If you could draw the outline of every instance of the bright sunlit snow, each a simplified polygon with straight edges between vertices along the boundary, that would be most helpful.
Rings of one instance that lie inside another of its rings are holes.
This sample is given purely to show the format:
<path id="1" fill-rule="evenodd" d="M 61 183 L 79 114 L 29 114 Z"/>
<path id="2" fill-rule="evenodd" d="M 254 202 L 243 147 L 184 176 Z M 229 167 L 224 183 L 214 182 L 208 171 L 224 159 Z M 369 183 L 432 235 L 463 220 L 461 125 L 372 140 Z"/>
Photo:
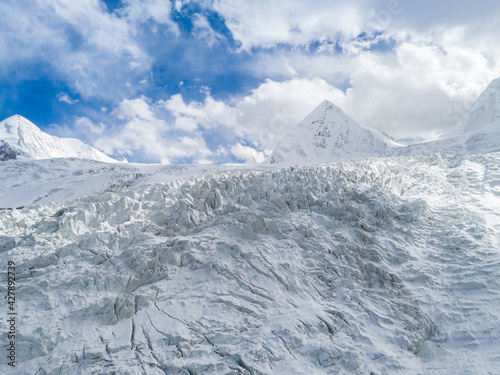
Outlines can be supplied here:
<path id="1" fill-rule="evenodd" d="M 78 141 L 50 137 L 19 116 L 5 120 L 1 124 L 0 201 L 0 246 L 2 270 L 13 259 L 16 263 L 17 301 L 16 370 L 9 367 L 6 355 L 0 356 L 0 372 L 29 374 L 185 374 L 496 374 L 500 363 L 500 180 L 498 80 L 493 82 L 455 129 L 438 140 L 403 146 L 373 129 L 358 124 L 327 100 L 289 132 L 264 163 L 221 165 L 152 165 L 116 162 Z M 8 323 L 3 314 L 0 321 L 2 344 L 6 342 Z"/>
<path id="2" fill-rule="evenodd" d="M 73 157 L 108 162 L 117 162 L 101 152 L 87 145 L 76 139 L 55 137 L 42 132 L 37 126 L 21 116 L 17 115 L 0 122 L 0 140 L 9 144 L 11 149 L 15 150 L 19 157 L 33 159 L 66 158 Z"/>

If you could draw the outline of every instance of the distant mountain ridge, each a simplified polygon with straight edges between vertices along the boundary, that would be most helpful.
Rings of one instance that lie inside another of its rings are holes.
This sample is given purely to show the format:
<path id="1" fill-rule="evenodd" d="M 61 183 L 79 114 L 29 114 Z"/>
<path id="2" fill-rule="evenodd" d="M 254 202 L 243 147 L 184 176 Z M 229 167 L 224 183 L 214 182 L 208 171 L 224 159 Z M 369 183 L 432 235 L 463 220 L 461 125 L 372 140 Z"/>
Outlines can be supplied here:
<path id="1" fill-rule="evenodd" d="M 500 151 L 500 77 L 491 82 L 475 102 L 471 108 L 459 123 L 447 134 L 435 141 L 437 145 L 448 150 L 452 153 L 484 153 Z"/>
<path id="2" fill-rule="evenodd" d="M 447 134 L 437 139 L 404 145 L 397 142 L 386 134 L 369 127 L 359 124 L 335 105 L 325 100 L 304 119 L 286 134 L 263 164 L 294 165 L 315 165 L 343 159 L 357 159 L 373 157 L 407 156 L 424 155 L 431 153 L 439 153 L 451 155 L 460 154 L 479 154 L 500 151 L 500 78 L 496 78 L 479 97 L 469 111 L 457 125 Z"/>
<path id="3" fill-rule="evenodd" d="M 500 151 L 500 77 L 491 82 L 460 122 L 448 133 L 437 139 L 405 145 L 399 143 L 386 134 L 358 123 L 334 104 L 326 100 L 322 103 L 286 134 L 267 159 L 262 163 L 276 165 L 314 165 L 346 159 L 357 159 L 379 157 L 426 155 L 430 153 L 439 153 L 451 155 L 460 154 L 479 154 Z M 111 163 L 127 161 L 112 159 L 100 151 L 76 139 L 68 138 L 60 138 L 46 134 L 30 121 L 18 114 L 0 122 L 0 161 L 19 158 L 36 159 L 65 158 L 76 158 L 93 160 Z M 256 163 L 251 157 L 246 163 Z"/>
<path id="4" fill-rule="evenodd" d="M 7 160 L 19 158 L 34 159 L 67 158 L 76 158 L 93 160 L 110 163 L 118 162 L 100 151 L 73 138 L 61 138 L 47 134 L 42 131 L 35 125 L 25 118 L 19 115 L 15 115 L 0 122 L 0 160 Z"/>

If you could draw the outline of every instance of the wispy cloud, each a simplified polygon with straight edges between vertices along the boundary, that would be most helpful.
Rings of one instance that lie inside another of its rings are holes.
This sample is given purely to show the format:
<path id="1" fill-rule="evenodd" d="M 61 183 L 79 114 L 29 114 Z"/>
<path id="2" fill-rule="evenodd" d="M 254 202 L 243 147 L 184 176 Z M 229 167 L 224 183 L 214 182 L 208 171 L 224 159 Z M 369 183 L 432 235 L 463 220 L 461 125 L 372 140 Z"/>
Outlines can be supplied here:
<path id="1" fill-rule="evenodd" d="M 171 21 L 169 1 L 144 1 L 130 0 L 118 13 L 109 13 L 103 3 L 98 0 L 77 0 L 69 2 L 33 0 L 22 0 L 15 3 L 4 2 L 0 4 L 0 29 L 6 37 L 0 43 L 0 61 L 5 66 L 14 66 L 20 62 L 26 65 L 37 66 L 41 63 L 49 67 L 48 71 L 55 72 L 57 78 L 63 78 L 71 89 L 83 97 L 100 97 L 112 99 L 120 96 L 119 92 L 124 90 L 126 82 L 137 81 L 147 75 L 154 60 L 142 46 L 141 28 L 145 26 L 151 28 L 153 23 L 163 25 L 173 36 L 178 32 L 175 22 Z M 31 9 L 28 14 L 25 9 Z"/>
<path id="2" fill-rule="evenodd" d="M 205 16 L 198 14 L 194 16 L 193 27 L 194 25 L 192 33 L 195 37 L 200 39 L 207 43 L 210 48 L 226 38 L 223 35 L 215 31 L 210 24 Z"/>
<path id="3" fill-rule="evenodd" d="M 67 104 L 71 105 L 75 104 L 79 102 L 79 100 L 70 98 L 70 96 L 66 93 L 65 93 L 62 92 L 57 94 L 57 98 L 59 102 L 67 103 Z"/>

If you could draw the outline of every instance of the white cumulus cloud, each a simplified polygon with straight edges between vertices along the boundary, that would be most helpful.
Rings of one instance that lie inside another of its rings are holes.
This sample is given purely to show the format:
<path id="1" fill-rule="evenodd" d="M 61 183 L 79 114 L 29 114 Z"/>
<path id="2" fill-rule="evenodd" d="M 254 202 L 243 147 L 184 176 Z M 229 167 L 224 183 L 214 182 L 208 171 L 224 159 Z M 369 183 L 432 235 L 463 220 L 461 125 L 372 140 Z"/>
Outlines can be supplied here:
<path id="1" fill-rule="evenodd" d="M 79 100 L 73 99 L 66 93 L 65 93 L 62 92 L 57 94 L 57 98 L 59 102 L 63 102 L 68 104 L 71 105 L 75 104 L 79 102 Z"/>
<path id="2" fill-rule="evenodd" d="M 237 143 L 237 144 L 230 147 L 230 152 L 239 159 L 242 160 L 248 160 L 249 158 L 253 158 L 256 162 L 260 163 L 261 162 L 265 159 L 267 155 L 263 152 L 262 151 L 258 151 L 254 148 Z"/>
<path id="3" fill-rule="evenodd" d="M 146 98 L 142 97 L 137 99 L 123 100 L 115 110 L 114 115 L 126 123 L 116 126 L 94 142 L 94 145 L 105 153 L 118 155 L 122 154 L 126 155 L 143 154 L 147 160 L 158 161 L 162 163 L 171 163 L 183 158 L 190 158 L 199 159 L 208 157 L 212 154 L 201 135 L 193 133 L 189 135 L 180 136 L 172 133 L 169 124 L 154 113 L 154 105 Z"/>
<path id="4" fill-rule="evenodd" d="M 290 129 L 325 99 L 341 104 L 345 99 L 343 92 L 337 89 L 322 79 L 317 78 L 312 80 L 304 79 L 293 79 L 283 82 L 278 82 L 267 80 L 245 97 L 230 99 L 228 103 L 216 100 L 208 94 L 203 102 L 193 101 L 186 103 L 181 95 L 174 95 L 168 100 L 159 103 L 173 115 L 176 127 L 186 130 L 194 130 L 200 128 L 210 129 L 217 128 L 222 133 L 225 127 L 237 136 L 251 142 L 262 151 L 270 151 L 286 133 Z"/>

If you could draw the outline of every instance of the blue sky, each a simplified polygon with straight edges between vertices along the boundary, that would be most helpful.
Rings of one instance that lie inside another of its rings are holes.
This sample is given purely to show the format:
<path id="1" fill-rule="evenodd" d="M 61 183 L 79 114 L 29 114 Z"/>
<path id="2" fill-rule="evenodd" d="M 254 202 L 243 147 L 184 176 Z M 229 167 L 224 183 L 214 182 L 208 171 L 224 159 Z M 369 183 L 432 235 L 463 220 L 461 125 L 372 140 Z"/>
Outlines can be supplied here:
<path id="1" fill-rule="evenodd" d="M 360 123 L 376 128 L 400 139 L 430 138 L 448 131 L 491 80 L 500 75 L 499 24 L 500 5 L 489 1 L 445 1 L 441 2 L 401 0 L 276 1 L 212 0 L 123 0 L 119 1 L 79 0 L 6 0 L 0 6 L 0 119 L 19 113 L 50 134 L 78 138 L 112 156 L 125 155 L 130 161 L 171 163 L 190 162 L 208 163 L 241 162 L 251 156 L 262 161 L 285 133 L 324 99 L 334 102 Z"/>

